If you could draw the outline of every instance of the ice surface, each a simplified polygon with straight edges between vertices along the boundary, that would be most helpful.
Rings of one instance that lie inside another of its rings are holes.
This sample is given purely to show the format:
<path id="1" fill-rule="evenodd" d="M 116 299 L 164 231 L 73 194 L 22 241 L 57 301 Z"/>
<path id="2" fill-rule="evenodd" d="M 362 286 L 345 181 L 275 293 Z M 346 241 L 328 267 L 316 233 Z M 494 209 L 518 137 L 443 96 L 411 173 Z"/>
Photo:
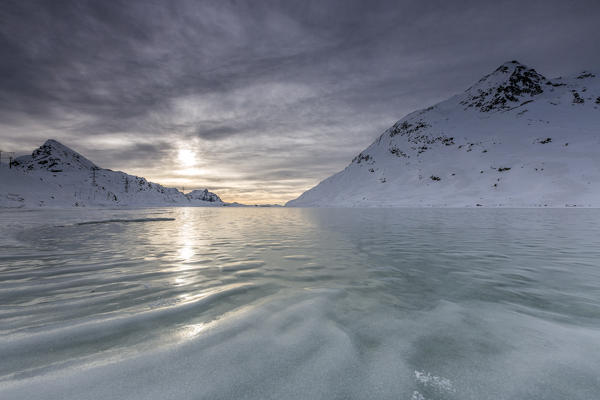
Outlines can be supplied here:
<path id="1" fill-rule="evenodd" d="M 107 223 L 127 223 L 146 222 L 169 221 L 174 221 L 174 218 L 163 218 L 157 217 L 159 218 L 143 218 L 121 219 L 111 219 L 95 221 L 88 221 L 76 223 L 79 225 L 102 224 Z"/>
<path id="2" fill-rule="evenodd" d="M 368 399 L 593 399 L 600 393 L 600 316 L 600 210 L 409 209 L 272 209 L 184 208 L 139 210 L 51 210 L 0 212 L 0 220 L 12 228 L 2 232 L 0 243 L 0 399 Z M 78 225 L 87 221 L 105 221 L 100 224 Z"/>

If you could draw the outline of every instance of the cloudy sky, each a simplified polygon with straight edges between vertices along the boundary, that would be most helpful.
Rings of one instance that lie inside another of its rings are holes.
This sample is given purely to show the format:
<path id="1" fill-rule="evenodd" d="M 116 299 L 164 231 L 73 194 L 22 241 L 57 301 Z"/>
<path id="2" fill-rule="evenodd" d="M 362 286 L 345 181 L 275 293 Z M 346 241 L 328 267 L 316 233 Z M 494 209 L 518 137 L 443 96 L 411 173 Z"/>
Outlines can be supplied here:
<path id="1" fill-rule="evenodd" d="M 583 69 L 600 70 L 600 0 L 490 1 L 306 1 L 171 1 L 135 0 L 58 1 L 2 0 L 0 4 L 0 149 L 26 154 L 49 138 L 54 138 L 84 154 L 102 167 L 129 172 L 160 183 L 189 189 L 209 187 L 227 201 L 281 203 L 293 198 L 331 174 L 343 169 L 357 152 L 368 146 L 382 131 L 409 112 L 435 103 L 461 91 L 505 61 L 516 59 L 550 77 L 577 73 Z"/>

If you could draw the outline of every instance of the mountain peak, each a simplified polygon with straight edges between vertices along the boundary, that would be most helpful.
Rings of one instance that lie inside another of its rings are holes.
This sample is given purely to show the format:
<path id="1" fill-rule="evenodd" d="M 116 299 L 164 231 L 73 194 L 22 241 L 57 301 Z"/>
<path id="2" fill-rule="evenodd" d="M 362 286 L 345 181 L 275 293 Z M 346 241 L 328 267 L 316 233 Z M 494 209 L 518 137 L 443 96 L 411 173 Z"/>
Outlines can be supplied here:
<path id="1" fill-rule="evenodd" d="M 77 154 L 75 151 L 64 145 L 58 141 L 54 139 L 49 139 L 44 142 L 45 143 L 33 152 L 35 152 L 39 151 L 42 149 L 46 149 L 55 152 L 59 152 Z"/>
<path id="2" fill-rule="evenodd" d="M 549 81 L 534 69 L 514 60 L 502 64 L 492 73 L 485 76 L 474 85 L 466 90 L 466 98 L 460 102 L 467 107 L 473 107 L 478 108 L 480 112 L 485 112 L 503 110 L 507 110 L 519 105 L 544 92 L 543 85 Z"/>
<path id="3" fill-rule="evenodd" d="M 523 64 L 516 60 L 511 60 L 513 61 L 508 61 L 500 65 L 494 72 L 498 72 L 507 73 L 514 71 L 517 67 L 527 68 L 527 66 Z"/>
<path id="4" fill-rule="evenodd" d="M 85 157 L 54 139 L 48 139 L 44 144 L 37 149 L 29 156 L 18 157 L 15 161 L 15 165 L 28 170 L 39 170 L 44 169 L 53 172 L 61 172 L 65 170 L 84 170 L 99 169 L 96 165 Z"/>

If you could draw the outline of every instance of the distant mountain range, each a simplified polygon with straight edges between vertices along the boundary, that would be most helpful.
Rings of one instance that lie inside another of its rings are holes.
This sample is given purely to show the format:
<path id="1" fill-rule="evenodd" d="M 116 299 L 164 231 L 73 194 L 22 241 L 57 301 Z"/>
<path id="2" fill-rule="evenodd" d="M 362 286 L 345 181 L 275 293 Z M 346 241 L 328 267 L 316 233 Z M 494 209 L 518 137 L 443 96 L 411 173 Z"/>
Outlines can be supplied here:
<path id="1" fill-rule="evenodd" d="M 45 207 L 125 206 L 136 207 L 161 206 L 218 206 L 231 205 L 224 202 L 215 194 L 206 190 L 196 190 L 185 194 L 174 188 L 170 188 L 148 181 L 144 178 L 127 174 L 123 172 L 100 168 L 80 154 L 55 140 L 48 140 L 30 155 L 16 158 L 9 170 L 7 163 L 0 165 L 0 207 Z"/>
<path id="2" fill-rule="evenodd" d="M 600 207 L 600 78 L 593 73 L 586 71 L 573 77 L 549 79 L 515 60 L 504 64 L 462 93 L 431 107 L 409 114 L 385 131 L 366 149 L 356 156 L 344 170 L 326 179 L 294 200 L 288 202 L 287 206 L 401 207 L 477 207 Z"/>
<path id="3" fill-rule="evenodd" d="M 386 130 L 366 149 L 358 154 L 344 170 L 326 179 L 294 200 L 286 206 L 332 207 L 600 207 L 600 78 L 588 70 L 570 78 L 548 78 L 515 60 L 504 64 L 462 93 L 431 107 L 411 113 Z M 75 151 L 54 140 L 48 140 L 29 156 L 18 157 L 10 170 L 7 164 L 0 164 L 0 207 L 169 206 L 235 206 L 241 204 L 224 202 L 206 189 L 185 194 L 174 188 L 169 188 L 123 172 L 101 168 Z"/>

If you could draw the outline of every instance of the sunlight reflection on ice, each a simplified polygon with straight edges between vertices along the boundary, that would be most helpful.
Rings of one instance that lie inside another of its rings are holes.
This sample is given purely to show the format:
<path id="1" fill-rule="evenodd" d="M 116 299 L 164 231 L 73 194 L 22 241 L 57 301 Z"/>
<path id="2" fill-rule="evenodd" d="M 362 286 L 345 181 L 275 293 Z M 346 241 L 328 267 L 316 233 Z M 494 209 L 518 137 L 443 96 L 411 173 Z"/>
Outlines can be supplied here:
<path id="1" fill-rule="evenodd" d="M 182 338 L 187 339 L 192 338 L 196 336 L 206 329 L 207 324 L 203 323 L 200 323 L 196 324 L 192 324 L 187 326 L 182 329 L 181 334 Z"/>
<path id="2" fill-rule="evenodd" d="M 190 261 L 195 254 L 194 247 L 193 249 L 196 232 L 194 225 L 194 221 L 191 214 L 190 209 L 184 208 L 181 211 L 181 216 L 178 221 L 179 223 L 177 231 L 177 240 L 179 247 L 178 253 L 179 259 L 185 262 Z"/>
<path id="3" fill-rule="evenodd" d="M 189 261 L 194 255 L 195 254 L 193 249 L 190 245 L 186 245 L 178 250 L 178 257 L 184 261 Z"/>

